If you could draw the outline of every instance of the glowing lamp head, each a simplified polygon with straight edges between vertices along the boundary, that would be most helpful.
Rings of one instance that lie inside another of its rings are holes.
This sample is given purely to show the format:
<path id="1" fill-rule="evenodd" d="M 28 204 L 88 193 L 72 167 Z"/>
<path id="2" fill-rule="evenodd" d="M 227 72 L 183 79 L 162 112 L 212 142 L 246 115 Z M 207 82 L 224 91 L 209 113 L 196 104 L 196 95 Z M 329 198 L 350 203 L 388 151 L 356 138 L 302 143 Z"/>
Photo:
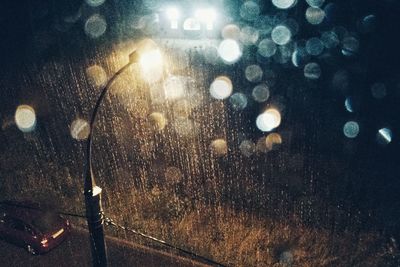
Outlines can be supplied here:
<path id="1" fill-rule="evenodd" d="M 138 63 L 142 71 L 143 77 L 146 81 L 153 82 L 160 79 L 162 75 L 163 69 L 163 59 L 161 51 L 158 48 L 154 41 L 150 39 L 145 39 L 138 44 L 137 48 L 130 56 L 130 61 L 133 63 Z"/>

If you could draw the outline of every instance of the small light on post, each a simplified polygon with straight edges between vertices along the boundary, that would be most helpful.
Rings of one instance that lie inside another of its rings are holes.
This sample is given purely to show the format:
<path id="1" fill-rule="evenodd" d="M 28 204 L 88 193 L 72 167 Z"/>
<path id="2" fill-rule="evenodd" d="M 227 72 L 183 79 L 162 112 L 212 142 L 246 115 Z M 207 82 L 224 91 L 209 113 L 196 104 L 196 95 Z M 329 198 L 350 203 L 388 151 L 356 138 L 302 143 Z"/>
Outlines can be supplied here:
<path id="1" fill-rule="evenodd" d="M 150 39 L 145 39 L 139 43 L 137 48 L 130 56 L 130 64 L 138 63 L 142 73 L 144 79 L 149 82 L 153 82 L 158 80 L 162 77 L 163 71 L 163 59 L 162 54 L 160 50 L 156 44 Z"/>
<path id="2" fill-rule="evenodd" d="M 93 172 L 92 159 L 92 144 L 96 118 L 99 109 L 104 99 L 106 94 L 114 82 L 121 74 L 132 66 L 137 64 L 149 72 L 149 77 L 153 77 L 157 75 L 157 73 L 153 73 L 154 69 L 149 66 L 157 66 L 158 69 L 162 70 L 161 63 L 161 53 L 157 48 L 156 44 L 151 39 L 145 39 L 139 43 L 134 52 L 129 55 L 129 62 L 115 73 L 108 81 L 102 90 L 94 106 L 89 125 L 89 134 L 87 139 L 86 154 L 86 171 L 84 185 L 85 206 L 86 210 L 86 217 L 89 231 L 92 256 L 92 264 L 96 267 L 107 267 L 107 255 L 103 224 L 104 224 L 104 217 L 101 197 L 102 189 L 96 185 Z"/>

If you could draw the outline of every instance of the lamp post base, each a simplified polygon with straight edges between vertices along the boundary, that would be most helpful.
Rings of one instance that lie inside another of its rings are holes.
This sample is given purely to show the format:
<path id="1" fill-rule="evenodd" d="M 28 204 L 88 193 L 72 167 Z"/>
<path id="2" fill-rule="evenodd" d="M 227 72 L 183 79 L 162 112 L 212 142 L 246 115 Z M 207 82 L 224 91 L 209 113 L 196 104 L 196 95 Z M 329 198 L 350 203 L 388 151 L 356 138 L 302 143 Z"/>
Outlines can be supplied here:
<path id="1" fill-rule="evenodd" d="M 92 259 L 93 267 L 107 267 L 107 260 L 106 247 L 104 239 L 104 231 L 103 226 L 104 220 L 103 211 L 101 203 L 101 187 L 95 186 L 91 192 L 85 193 L 86 213 L 87 221 L 89 230 L 92 255 Z"/>

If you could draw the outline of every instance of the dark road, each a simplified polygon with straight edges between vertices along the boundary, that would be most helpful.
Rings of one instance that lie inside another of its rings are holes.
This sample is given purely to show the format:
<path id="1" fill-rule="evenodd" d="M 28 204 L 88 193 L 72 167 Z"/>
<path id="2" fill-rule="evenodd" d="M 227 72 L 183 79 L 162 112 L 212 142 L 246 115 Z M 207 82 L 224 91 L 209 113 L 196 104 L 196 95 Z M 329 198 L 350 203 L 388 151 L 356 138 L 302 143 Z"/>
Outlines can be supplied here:
<path id="1" fill-rule="evenodd" d="M 22 266 L 39 267 L 55 266 L 59 267 L 66 266 L 91 266 L 91 259 L 89 242 L 87 233 L 81 230 L 74 229 L 70 237 L 58 247 L 46 254 L 37 256 L 30 255 L 27 251 L 22 248 L 15 246 L 0 239 L 0 255 L 1 261 L 0 266 L 8 266 L 17 267 Z M 194 261 L 166 253 L 157 251 L 138 245 L 123 241 L 111 237 L 107 239 L 107 243 L 109 262 L 109 266 L 116 266 L 120 267 L 127 266 L 173 266 L 192 267 L 209 266 Z"/>

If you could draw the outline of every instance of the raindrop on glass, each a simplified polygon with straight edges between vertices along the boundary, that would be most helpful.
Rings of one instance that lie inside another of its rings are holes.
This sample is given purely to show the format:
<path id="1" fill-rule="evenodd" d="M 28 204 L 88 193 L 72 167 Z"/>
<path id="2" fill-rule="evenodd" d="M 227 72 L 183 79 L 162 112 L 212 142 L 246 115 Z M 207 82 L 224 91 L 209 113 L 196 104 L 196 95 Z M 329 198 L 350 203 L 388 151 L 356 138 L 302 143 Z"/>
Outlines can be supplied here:
<path id="1" fill-rule="evenodd" d="M 107 26 L 106 19 L 105 21 L 104 17 L 98 14 L 95 14 L 90 17 L 89 17 L 85 23 L 84 28 L 86 34 L 90 37 L 96 39 L 94 38 L 98 38 L 101 36 L 106 32 Z"/>
<path id="2" fill-rule="evenodd" d="M 291 39 L 292 34 L 291 33 L 289 29 L 286 26 L 282 25 L 278 25 L 272 30 L 271 37 L 274 42 L 279 45 L 284 45 L 288 43 Z"/>
<path id="3" fill-rule="evenodd" d="M 211 152 L 215 155 L 219 157 L 221 157 L 227 154 L 228 153 L 228 149 L 227 142 L 223 139 L 217 139 L 213 141 L 212 142 L 210 146 Z"/>
<path id="4" fill-rule="evenodd" d="M 249 157 L 254 154 L 256 147 L 256 145 L 250 140 L 245 140 L 243 141 L 242 141 L 239 147 L 239 148 L 241 152 L 244 156 Z"/>
<path id="5" fill-rule="evenodd" d="M 310 38 L 306 43 L 306 49 L 308 53 L 309 54 L 313 56 L 317 56 L 321 54 L 323 52 L 324 46 L 323 42 L 318 38 L 316 37 L 312 37 L 314 38 Z"/>
<path id="6" fill-rule="evenodd" d="M 240 41 L 245 45 L 251 45 L 255 44 L 258 40 L 259 36 L 259 34 L 258 30 L 252 27 L 248 26 L 247 26 L 243 28 L 242 29 L 240 33 Z"/>
<path id="7" fill-rule="evenodd" d="M 97 7 L 103 4 L 104 4 L 105 0 L 85 0 L 85 1 L 89 6 L 93 7 Z"/>
<path id="8" fill-rule="evenodd" d="M 319 79 L 321 75 L 322 72 L 320 67 L 319 64 L 312 62 L 313 63 L 308 63 L 304 68 L 304 76 L 309 79 L 314 80 Z"/>
<path id="9" fill-rule="evenodd" d="M 347 56 L 351 56 L 357 53 L 359 48 L 359 40 L 356 38 L 352 36 L 347 36 L 349 37 L 345 37 L 342 42 L 342 51 L 343 55 Z"/>
<path id="10" fill-rule="evenodd" d="M 233 86 L 231 81 L 228 77 L 224 76 L 218 76 L 212 83 L 210 87 L 210 93 L 212 97 L 216 99 L 221 100 L 228 98 L 231 94 L 233 89 Z"/>
<path id="11" fill-rule="evenodd" d="M 379 144 L 383 145 L 387 145 L 392 142 L 392 131 L 388 128 L 383 128 L 379 130 L 376 137 Z"/>
<path id="12" fill-rule="evenodd" d="M 270 92 L 268 87 L 266 84 L 262 83 L 254 87 L 253 92 L 252 90 L 252 95 L 255 101 L 260 102 L 260 103 L 263 102 L 267 101 L 270 95 Z"/>
<path id="13" fill-rule="evenodd" d="M 297 0 L 272 0 L 272 2 L 277 8 L 282 9 L 287 9 L 293 7 L 297 2 Z"/>
<path id="14" fill-rule="evenodd" d="M 15 114 L 15 122 L 19 130 L 26 133 L 34 130 L 36 125 L 36 114 L 34 110 L 31 106 L 25 105 L 21 105 L 17 107 Z"/>
<path id="15" fill-rule="evenodd" d="M 279 111 L 275 109 L 272 108 L 267 110 L 258 116 L 256 120 L 256 125 L 258 129 L 264 132 L 266 132 L 271 131 L 279 126 L 281 122 L 281 115 Z"/>
<path id="16" fill-rule="evenodd" d="M 102 67 L 97 65 L 95 65 L 88 67 L 86 70 L 86 74 L 89 84 L 96 88 L 99 88 L 105 85 L 107 81 L 107 75 L 105 71 Z"/>
<path id="17" fill-rule="evenodd" d="M 257 82 L 261 81 L 261 80 L 263 76 L 263 72 L 260 66 L 258 65 L 250 65 L 246 67 L 245 72 L 246 79 L 251 82 Z"/>
<path id="18" fill-rule="evenodd" d="M 150 123 L 154 130 L 159 131 L 163 130 L 165 127 L 167 123 L 167 121 L 165 117 L 162 113 L 156 112 L 154 112 L 149 115 L 149 119 Z"/>
<path id="19" fill-rule="evenodd" d="M 271 57 L 276 53 L 277 49 L 277 47 L 275 43 L 270 39 L 262 39 L 258 45 L 258 52 L 261 56 L 266 57 Z"/>
<path id="20" fill-rule="evenodd" d="M 231 39 L 226 39 L 221 42 L 218 49 L 218 53 L 224 62 L 231 64 L 234 63 L 239 60 L 242 55 L 242 53 L 241 49 L 239 45 L 235 40 Z"/>
<path id="21" fill-rule="evenodd" d="M 230 97 L 229 101 L 233 109 L 234 109 L 239 111 L 244 109 L 247 107 L 248 101 L 246 95 L 242 93 L 235 93 Z"/>
<path id="22" fill-rule="evenodd" d="M 306 0 L 307 3 L 312 7 L 320 7 L 324 4 L 325 0 Z"/>
<path id="23" fill-rule="evenodd" d="M 305 16 L 306 16 L 306 20 L 311 24 L 313 25 L 317 25 L 322 23 L 325 17 L 325 11 L 317 7 L 310 7 L 308 8 L 307 8 Z"/>
<path id="24" fill-rule="evenodd" d="M 240 16 L 245 20 L 249 21 L 253 21 L 257 19 L 257 18 L 260 13 L 260 9 L 259 5 L 255 2 L 251 1 L 247 1 L 243 3 L 240 8 Z"/>
<path id="25" fill-rule="evenodd" d="M 359 124 L 357 122 L 353 121 L 349 121 L 344 125 L 343 130 L 344 135 L 349 138 L 354 138 L 358 136 L 359 132 Z"/>
<path id="26" fill-rule="evenodd" d="M 331 49 L 337 47 L 340 43 L 339 39 L 336 33 L 332 31 L 326 31 L 328 32 L 324 32 L 321 36 L 321 39 L 324 45 L 327 49 Z"/>
<path id="27" fill-rule="evenodd" d="M 73 138 L 77 140 L 83 140 L 87 139 L 90 133 L 90 128 L 89 124 L 86 120 L 78 118 L 73 121 L 70 127 L 70 133 L 72 137 Z"/>
<path id="28" fill-rule="evenodd" d="M 222 36 L 224 39 L 228 39 L 239 40 L 240 34 L 240 29 L 237 25 L 233 24 L 227 24 L 222 30 Z"/>

